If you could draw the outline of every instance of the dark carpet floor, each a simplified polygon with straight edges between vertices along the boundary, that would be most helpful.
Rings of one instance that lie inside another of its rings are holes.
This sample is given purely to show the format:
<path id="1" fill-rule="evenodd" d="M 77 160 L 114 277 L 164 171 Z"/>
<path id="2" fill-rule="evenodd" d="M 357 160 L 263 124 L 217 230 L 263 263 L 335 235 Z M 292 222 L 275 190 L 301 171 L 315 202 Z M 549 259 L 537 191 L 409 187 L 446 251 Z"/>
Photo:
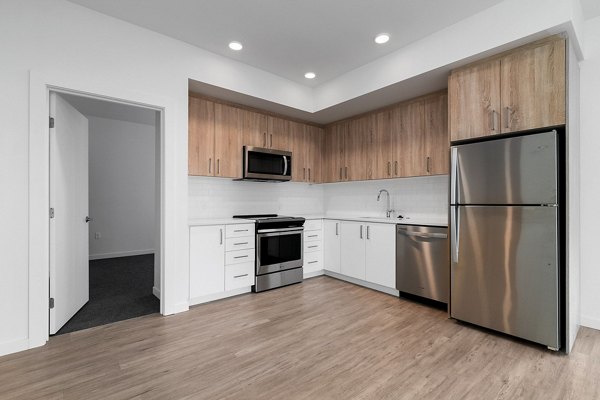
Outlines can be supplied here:
<path id="1" fill-rule="evenodd" d="M 125 257 L 90 261 L 89 281 L 90 297 L 89 302 L 58 331 L 58 335 L 145 315 L 159 312 L 160 308 L 159 300 L 152 293 L 154 277 L 154 254 Z"/>

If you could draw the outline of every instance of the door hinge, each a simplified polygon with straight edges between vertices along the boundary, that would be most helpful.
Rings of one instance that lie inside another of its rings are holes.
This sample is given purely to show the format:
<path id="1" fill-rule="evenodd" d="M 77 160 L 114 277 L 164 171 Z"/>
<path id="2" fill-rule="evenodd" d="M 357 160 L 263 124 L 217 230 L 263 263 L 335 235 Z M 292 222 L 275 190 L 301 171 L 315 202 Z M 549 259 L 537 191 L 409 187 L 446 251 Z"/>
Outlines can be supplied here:
<path id="1" fill-rule="evenodd" d="M 55 300 L 54 302 L 55 299 L 54 298 L 50 298 L 49 301 L 49 308 L 52 309 L 54 308 L 54 304 Z"/>
<path id="2" fill-rule="evenodd" d="M 54 218 L 55 212 L 54 213 L 54 208 L 50 208 L 49 215 L 51 219 Z"/>
<path id="3" fill-rule="evenodd" d="M 50 128 L 54 128 L 55 126 L 55 121 L 53 117 L 50 117 L 49 120 L 49 126 Z"/>

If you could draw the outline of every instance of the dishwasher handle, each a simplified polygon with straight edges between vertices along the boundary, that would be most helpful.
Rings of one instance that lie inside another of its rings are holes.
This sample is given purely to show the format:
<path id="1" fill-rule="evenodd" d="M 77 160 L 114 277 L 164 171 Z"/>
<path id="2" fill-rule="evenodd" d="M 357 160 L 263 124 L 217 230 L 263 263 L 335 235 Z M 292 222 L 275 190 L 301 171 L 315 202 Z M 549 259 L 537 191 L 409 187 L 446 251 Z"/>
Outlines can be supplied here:
<path id="1" fill-rule="evenodd" d="M 414 232 L 403 229 L 398 229 L 398 233 L 401 234 L 412 237 L 425 238 L 447 239 L 448 235 L 445 233 L 432 233 Z"/>

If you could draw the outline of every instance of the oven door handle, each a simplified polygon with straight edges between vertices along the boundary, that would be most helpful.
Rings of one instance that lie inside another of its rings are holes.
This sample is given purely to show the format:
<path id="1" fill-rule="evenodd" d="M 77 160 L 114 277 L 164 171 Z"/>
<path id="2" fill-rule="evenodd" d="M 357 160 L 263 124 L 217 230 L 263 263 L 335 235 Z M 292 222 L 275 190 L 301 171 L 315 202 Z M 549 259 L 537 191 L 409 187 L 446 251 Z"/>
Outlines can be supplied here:
<path id="1" fill-rule="evenodd" d="M 265 229 L 257 230 L 257 234 L 267 233 L 282 232 L 301 232 L 305 229 L 303 227 L 299 228 L 295 227 L 293 228 L 283 228 Z"/>

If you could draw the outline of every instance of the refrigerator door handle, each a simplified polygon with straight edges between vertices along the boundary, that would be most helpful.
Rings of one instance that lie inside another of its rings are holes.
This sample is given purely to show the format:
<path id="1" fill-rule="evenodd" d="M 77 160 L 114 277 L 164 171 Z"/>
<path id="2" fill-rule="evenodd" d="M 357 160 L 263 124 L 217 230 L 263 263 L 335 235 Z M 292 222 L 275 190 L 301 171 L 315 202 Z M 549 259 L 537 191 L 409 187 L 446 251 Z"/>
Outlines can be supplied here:
<path id="1" fill-rule="evenodd" d="M 450 174 L 451 172 L 450 191 L 450 204 L 457 204 L 457 200 L 458 194 L 457 196 L 458 188 L 457 189 L 458 181 L 458 160 L 457 155 L 458 147 L 451 147 L 451 167 Z"/>
<path id="2" fill-rule="evenodd" d="M 451 234 L 451 258 L 452 264 L 458 263 L 459 249 L 460 220 L 459 207 L 454 205 L 451 209 L 451 225 L 452 229 Z"/>

